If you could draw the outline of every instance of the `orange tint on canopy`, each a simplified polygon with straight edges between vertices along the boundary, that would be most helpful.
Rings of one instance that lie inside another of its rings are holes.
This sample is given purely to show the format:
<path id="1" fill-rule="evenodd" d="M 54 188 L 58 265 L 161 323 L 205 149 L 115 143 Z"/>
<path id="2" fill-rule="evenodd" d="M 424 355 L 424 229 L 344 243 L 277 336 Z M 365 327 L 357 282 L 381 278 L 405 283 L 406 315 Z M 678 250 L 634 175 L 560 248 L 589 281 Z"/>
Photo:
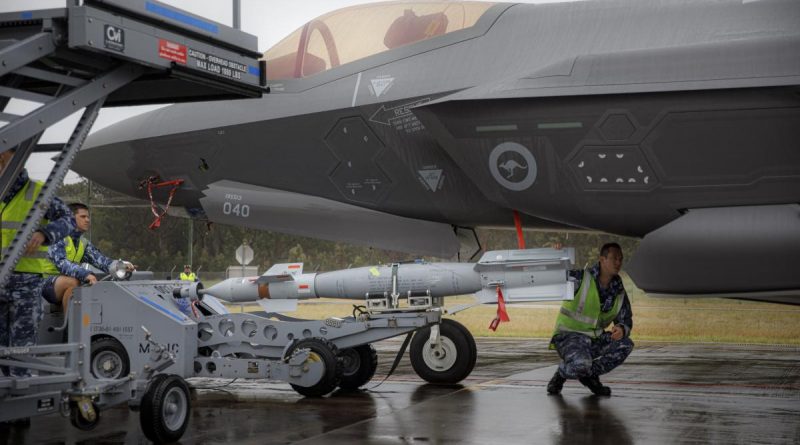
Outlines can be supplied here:
<path id="1" fill-rule="evenodd" d="M 353 6 L 328 13 L 305 24 L 264 53 L 264 58 L 267 62 L 267 77 L 272 80 L 308 77 L 323 71 L 395 48 L 411 44 L 456 31 L 472 27 L 485 12 L 495 4 L 487 2 L 454 2 L 433 1 L 429 2 L 391 2 Z"/>

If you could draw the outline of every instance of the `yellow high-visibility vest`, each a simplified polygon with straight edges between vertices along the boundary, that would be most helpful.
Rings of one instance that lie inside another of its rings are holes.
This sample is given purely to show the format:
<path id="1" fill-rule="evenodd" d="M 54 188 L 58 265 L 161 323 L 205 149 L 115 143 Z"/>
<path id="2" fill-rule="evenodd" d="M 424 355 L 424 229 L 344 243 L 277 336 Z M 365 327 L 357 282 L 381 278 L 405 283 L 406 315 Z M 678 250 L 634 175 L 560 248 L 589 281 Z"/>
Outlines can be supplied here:
<path id="1" fill-rule="evenodd" d="M 5 253 L 33 207 L 35 201 L 43 186 L 42 182 L 29 180 L 25 185 L 7 204 L 0 202 L 0 213 L 2 213 L 1 229 L 2 235 L 2 249 Z M 16 265 L 15 272 L 44 274 L 51 262 L 48 257 L 48 246 L 41 246 L 32 254 L 25 254 Z M 40 225 L 46 225 L 49 220 L 41 219 Z"/>
<path id="2" fill-rule="evenodd" d="M 65 237 L 65 247 L 66 259 L 71 262 L 78 264 L 80 264 L 84 255 L 86 246 L 86 240 L 82 237 L 79 238 L 77 249 L 74 243 L 71 236 Z M 49 275 L 57 275 L 61 274 L 53 261 L 51 260 L 45 269 L 44 274 Z"/>
<path id="3" fill-rule="evenodd" d="M 196 279 L 196 274 L 194 273 L 187 274 L 183 272 L 180 275 L 180 280 L 187 281 L 195 281 Z"/>
<path id="4" fill-rule="evenodd" d="M 553 335 L 566 332 L 578 332 L 595 338 L 601 335 L 605 329 L 616 317 L 620 310 L 624 296 L 624 291 L 614 297 L 614 303 L 609 311 L 601 311 L 598 286 L 593 276 L 585 269 L 582 282 L 573 300 L 563 301 Z"/>

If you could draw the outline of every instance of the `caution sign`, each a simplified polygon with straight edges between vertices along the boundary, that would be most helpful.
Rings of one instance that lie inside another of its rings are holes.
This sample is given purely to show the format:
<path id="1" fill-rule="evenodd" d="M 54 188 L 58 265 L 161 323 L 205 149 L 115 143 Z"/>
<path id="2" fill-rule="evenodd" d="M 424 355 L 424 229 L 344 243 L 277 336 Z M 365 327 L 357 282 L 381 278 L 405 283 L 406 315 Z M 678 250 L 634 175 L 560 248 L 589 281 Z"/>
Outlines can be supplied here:
<path id="1" fill-rule="evenodd" d="M 186 65 L 187 61 L 187 47 L 184 45 L 169 41 L 164 39 L 159 39 L 159 57 Z"/>
<path id="2" fill-rule="evenodd" d="M 190 64 L 201 70 L 218 75 L 233 79 L 242 79 L 242 75 L 248 72 L 248 66 L 237 62 L 200 51 L 195 49 L 189 48 L 188 53 L 189 57 L 193 59 Z"/>

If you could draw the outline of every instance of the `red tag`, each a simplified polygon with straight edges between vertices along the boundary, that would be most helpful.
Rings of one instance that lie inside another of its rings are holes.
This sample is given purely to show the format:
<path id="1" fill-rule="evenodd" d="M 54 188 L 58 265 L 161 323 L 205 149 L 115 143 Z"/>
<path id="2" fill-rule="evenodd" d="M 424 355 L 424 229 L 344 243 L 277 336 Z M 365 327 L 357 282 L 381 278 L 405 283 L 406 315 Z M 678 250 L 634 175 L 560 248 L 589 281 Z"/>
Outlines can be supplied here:
<path id="1" fill-rule="evenodd" d="M 300 267 L 300 265 L 292 264 L 294 265 L 290 265 L 289 264 L 288 269 L 299 269 Z"/>
<path id="2" fill-rule="evenodd" d="M 309 287 L 309 285 L 307 284 L 299 284 L 298 287 L 298 289 L 308 289 Z"/>
<path id="3" fill-rule="evenodd" d="M 177 62 L 185 65 L 187 61 L 187 47 L 184 45 L 172 42 L 164 39 L 159 39 L 159 57 Z"/>
<path id="4" fill-rule="evenodd" d="M 497 306 L 497 314 L 490 324 L 489 327 L 490 330 L 495 331 L 501 322 L 506 322 L 511 321 L 509 317 L 506 310 L 504 298 L 501 290 L 499 286 L 497 288 L 497 295 L 498 299 Z"/>

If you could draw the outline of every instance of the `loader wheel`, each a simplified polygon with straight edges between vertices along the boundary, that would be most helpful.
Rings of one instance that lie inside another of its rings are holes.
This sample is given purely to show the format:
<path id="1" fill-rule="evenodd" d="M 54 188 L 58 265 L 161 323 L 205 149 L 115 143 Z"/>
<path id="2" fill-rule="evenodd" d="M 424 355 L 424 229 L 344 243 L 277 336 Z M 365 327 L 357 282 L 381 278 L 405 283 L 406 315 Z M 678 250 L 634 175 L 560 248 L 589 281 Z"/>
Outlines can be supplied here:
<path id="1" fill-rule="evenodd" d="M 118 379 L 127 376 L 130 372 L 130 364 L 128 355 L 123 345 L 116 339 L 109 337 L 102 337 L 93 340 L 91 344 L 91 364 L 90 368 L 93 376 L 98 379 Z"/>
<path id="2" fill-rule="evenodd" d="M 319 338 L 308 338 L 297 341 L 291 349 L 286 353 L 288 358 L 296 351 L 303 349 L 308 349 L 309 353 L 308 362 L 322 362 L 324 366 L 324 373 L 322 377 L 316 384 L 307 387 L 294 384 L 290 384 L 293 389 L 298 393 L 307 397 L 321 397 L 333 391 L 340 383 L 342 369 L 340 365 L 341 361 L 337 356 L 338 348 L 331 342 L 327 340 Z"/>
<path id="3" fill-rule="evenodd" d="M 468 376 L 474 368 L 477 356 L 476 344 L 472 335 L 463 325 L 450 319 L 442 319 L 439 326 L 441 341 L 441 348 L 433 348 L 430 339 L 430 327 L 419 330 L 415 333 L 410 346 L 410 357 L 412 366 L 417 375 L 428 382 L 438 384 L 456 384 Z"/>
<path id="4" fill-rule="evenodd" d="M 94 419 L 88 420 L 81 412 L 78 403 L 74 402 L 70 402 L 70 421 L 73 426 L 82 431 L 91 431 L 100 423 L 100 411 L 97 406 L 92 402 L 94 415 Z"/>
<path id="5" fill-rule="evenodd" d="M 188 426 L 190 415 L 190 399 L 188 386 L 182 378 L 176 375 L 159 374 L 151 380 L 141 401 L 140 410 L 140 426 L 145 436 L 156 444 L 174 442 L 179 440 Z"/>
<path id="6" fill-rule="evenodd" d="M 374 347 L 370 344 L 365 344 L 351 348 L 343 349 L 340 354 L 342 361 L 342 377 L 339 385 L 341 389 L 350 390 L 355 390 L 364 385 L 371 380 L 376 371 L 378 363 L 377 353 Z"/>

